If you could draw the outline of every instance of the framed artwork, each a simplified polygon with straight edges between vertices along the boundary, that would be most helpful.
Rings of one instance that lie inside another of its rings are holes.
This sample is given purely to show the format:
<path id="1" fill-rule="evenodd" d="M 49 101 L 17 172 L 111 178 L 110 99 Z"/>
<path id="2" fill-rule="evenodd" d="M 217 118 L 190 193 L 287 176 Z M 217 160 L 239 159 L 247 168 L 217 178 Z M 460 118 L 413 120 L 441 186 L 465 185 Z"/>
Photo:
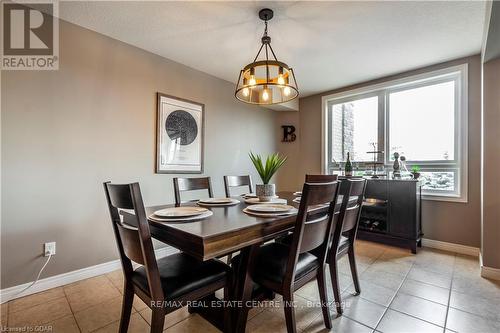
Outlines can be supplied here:
<path id="1" fill-rule="evenodd" d="M 204 126 L 204 105 L 199 103 L 166 95 L 157 92 L 157 130 L 156 134 L 157 138 L 156 155 L 156 173 L 203 173 L 203 168 Z"/>

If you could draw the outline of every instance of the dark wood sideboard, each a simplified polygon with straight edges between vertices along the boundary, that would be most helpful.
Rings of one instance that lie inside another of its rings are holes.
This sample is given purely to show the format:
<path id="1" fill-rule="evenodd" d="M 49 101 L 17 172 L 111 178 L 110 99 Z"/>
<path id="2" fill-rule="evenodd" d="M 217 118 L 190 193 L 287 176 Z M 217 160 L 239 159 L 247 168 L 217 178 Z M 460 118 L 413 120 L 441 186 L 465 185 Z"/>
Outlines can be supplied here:
<path id="1" fill-rule="evenodd" d="M 363 208 L 357 235 L 359 239 L 367 240 L 410 249 L 412 253 L 416 253 L 417 247 L 421 247 L 421 239 L 423 235 L 421 223 L 421 182 L 411 179 L 368 179 L 365 195 L 365 201 Z"/>

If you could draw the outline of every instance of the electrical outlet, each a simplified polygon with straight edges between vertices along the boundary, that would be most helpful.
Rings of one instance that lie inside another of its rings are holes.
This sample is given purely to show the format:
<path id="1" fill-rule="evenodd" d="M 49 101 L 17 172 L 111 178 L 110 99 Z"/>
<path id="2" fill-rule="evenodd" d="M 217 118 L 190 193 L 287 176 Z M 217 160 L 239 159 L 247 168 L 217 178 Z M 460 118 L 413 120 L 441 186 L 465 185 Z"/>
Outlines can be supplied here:
<path id="1" fill-rule="evenodd" d="M 56 253 L 56 242 L 49 242 L 44 244 L 44 256 L 55 255 Z"/>

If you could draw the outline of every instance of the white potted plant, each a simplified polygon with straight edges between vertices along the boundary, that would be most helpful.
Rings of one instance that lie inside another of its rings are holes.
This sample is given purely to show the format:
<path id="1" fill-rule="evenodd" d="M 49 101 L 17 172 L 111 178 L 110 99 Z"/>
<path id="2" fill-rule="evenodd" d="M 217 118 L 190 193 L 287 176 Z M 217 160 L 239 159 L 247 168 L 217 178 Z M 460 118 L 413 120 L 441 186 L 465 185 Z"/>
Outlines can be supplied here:
<path id="1" fill-rule="evenodd" d="M 249 154 L 250 158 L 254 165 L 262 181 L 262 184 L 256 184 L 256 194 L 260 201 L 267 202 L 272 200 L 275 196 L 275 184 L 271 184 L 269 183 L 271 179 L 278 169 L 283 165 L 287 158 L 286 156 L 282 156 L 277 153 L 272 154 L 267 157 L 264 165 L 261 155 L 254 155 L 251 151 Z"/>

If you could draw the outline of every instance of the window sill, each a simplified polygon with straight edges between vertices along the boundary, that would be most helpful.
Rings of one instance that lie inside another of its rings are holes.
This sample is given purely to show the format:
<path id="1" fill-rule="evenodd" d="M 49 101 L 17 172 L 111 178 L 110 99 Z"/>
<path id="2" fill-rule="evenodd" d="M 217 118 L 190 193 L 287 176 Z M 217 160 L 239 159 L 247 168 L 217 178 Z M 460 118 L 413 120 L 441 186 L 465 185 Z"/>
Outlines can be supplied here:
<path id="1" fill-rule="evenodd" d="M 447 202 L 464 203 L 468 203 L 468 201 L 467 197 L 451 196 L 444 196 L 436 195 L 422 194 L 422 200 L 431 201 L 440 201 Z"/>

